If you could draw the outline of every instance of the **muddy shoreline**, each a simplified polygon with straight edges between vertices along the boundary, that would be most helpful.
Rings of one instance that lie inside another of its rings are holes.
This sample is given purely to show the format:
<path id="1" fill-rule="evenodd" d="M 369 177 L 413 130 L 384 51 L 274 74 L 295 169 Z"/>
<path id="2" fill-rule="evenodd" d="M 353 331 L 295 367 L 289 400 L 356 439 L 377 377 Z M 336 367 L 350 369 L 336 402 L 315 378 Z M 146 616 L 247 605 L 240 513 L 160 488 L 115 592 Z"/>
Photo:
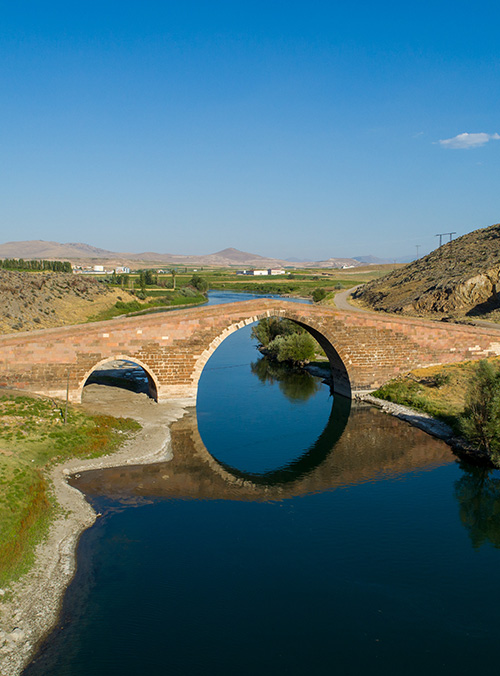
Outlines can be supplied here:
<path id="1" fill-rule="evenodd" d="M 184 415 L 188 407 L 182 402 L 157 404 L 145 395 L 99 385 L 90 385 L 82 407 L 90 412 L 102 412 L 103 407 L 109 415 L 135 418 L 142 426 L 142 430 L 124 443 L 121 449 L 107 456 L 88 460 L 72 460 L 52 468 L 49 475 L 53 488 L 53 494 L 59 506 L 59 512 L 51 526 L 47 538 L 37 546 L 35 564 L 31 571 L 0 594 L 0 676 L 19 676 L 34 656 L 39 645 L 56 624 L 64 594 L 75 573 L 77 545 L 81 534 L 95 522 L 96 514 L 81 492 L 69 485 L 67 480 L 73 473 L 93 469 L 151 463 L 170 460 L 172 456 L 170 445 L 170 424 Z"/>

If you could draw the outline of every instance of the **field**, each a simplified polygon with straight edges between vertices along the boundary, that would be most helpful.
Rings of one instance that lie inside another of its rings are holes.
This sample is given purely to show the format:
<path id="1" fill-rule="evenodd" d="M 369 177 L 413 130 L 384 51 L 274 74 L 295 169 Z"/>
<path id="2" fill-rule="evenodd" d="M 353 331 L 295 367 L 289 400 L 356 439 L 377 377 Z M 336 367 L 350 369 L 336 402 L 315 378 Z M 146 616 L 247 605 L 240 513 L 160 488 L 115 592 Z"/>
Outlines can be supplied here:
<path id="1" fill-rule="evenodd" d="M 33 560 L 34 548 L 46 532 L 56 509 L 51 496 L 51 488 L 46 478 L 46 470 L 53 464 L 75 457 L 82 458 L 96 457 L 114 451 L 126 437 L 140 428 L 139 424 L 129 419 L 119 419 L 108 416 L 90 416 L 70 406 L 68 410 L 67 423 L 64 424 L 64 404 L 47 399 L 5 394 L 0 397 L 0 587 L 17 578 L 28 569 Z"/>
<path id="2" fill-rule="evenodd" d="M 356 268 L 342 269 L 327 269 L 321 268 L 315 269 L 287 270 L 286 275 L 266 276 L 246 276 L 236 275 L 236 268 L 178 268 L 175 277 L 175 283 L 177 290 L 189 284 L 193 274 L 201 276 L 208 284 L 208 288 L 212 290 L 231 290 L 265 294 L 269 293 L 287 295 L 293 295 L 307 298 L 311 297 L 313 290 L 319 288 L 324 288 L 328 293 L 351 287 L 382 277 L 399 265 L 382 265 L 380 266 L 361 266 Z M 147 286 L 146 293 L 149 298 L 160 296 L 172 291 L 172 275 L 168 273 L 155 273 L 157 277 L 157 284 L 153 286 Z M 127 277 L 130 288 L 137 288 L 139 283 L 139 274 L 132 273 Z"/>

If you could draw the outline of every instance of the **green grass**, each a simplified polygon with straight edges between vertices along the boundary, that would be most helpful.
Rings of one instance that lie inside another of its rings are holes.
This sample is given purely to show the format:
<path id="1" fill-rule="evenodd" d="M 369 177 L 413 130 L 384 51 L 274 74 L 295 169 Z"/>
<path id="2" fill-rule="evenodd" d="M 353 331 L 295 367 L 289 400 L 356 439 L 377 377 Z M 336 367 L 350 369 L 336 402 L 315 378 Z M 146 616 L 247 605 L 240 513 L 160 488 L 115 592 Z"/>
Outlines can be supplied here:
<path id="1" fill-rule="evenodd" d="M 72 407 L 69 407 L 67 425 L 63 424 L 62 410 L 58 404 L 46 399 L 3 395 L 0 399 L 0 586 L 7 584 L 28 570 L 32 563 L 36 544 L 43 538 L 57 509 L 51 496 L 51 491 L 44 472 L 53 464 L 72 458 L 90 458 L 106 454 L 118 448 L 126 437 L 141 427 L 134 420 L 88 415 Z"/>
<path id="2" fill-rule="evenodd" d="M 198 305 L 206 302 L 206 297 L 188 287 L 172 291 L 161 289 L 146 289 L 147 297 L 145 301 L 135 300 L 126 302 L 122 301 L 117 301 L 115 305 L 89 318 L 88 322 L 103 321 L 120 316 L 132 314 L 146 314 L 150 312 L 160 311 L 164 308 L 173 307 L 177 307 L 183 305 Z"/>

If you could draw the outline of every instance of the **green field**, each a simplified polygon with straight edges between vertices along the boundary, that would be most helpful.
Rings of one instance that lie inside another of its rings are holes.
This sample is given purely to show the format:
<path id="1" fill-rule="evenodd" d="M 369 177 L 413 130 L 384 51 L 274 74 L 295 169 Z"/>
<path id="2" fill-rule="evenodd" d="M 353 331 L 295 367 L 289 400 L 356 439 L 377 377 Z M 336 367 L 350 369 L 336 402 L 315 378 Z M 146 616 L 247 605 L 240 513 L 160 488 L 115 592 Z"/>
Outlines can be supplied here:
<path id="1" fill-rule="evenodd" d="M 193 274 L 199 275 L 207 281 L 210 290 L 228 290 L 266 294 L 271 293 L 279 295 L 293 295 L 306 298 L 310 298 L 314 289 L 323 288 L 329 293 L 352 287 L 383 276 L 389 273 L 396 266 L 390 265 L 380 266 L 362 266 L 358 268 L 340 269 L 314 269 L 292 270 L 287 271 L 285 275 L 269 276 L 245 276 L 237 275 L 235 268 L 180 268 L 175 275 L 176 292 L 180 292 L 184 288 L 188 288 Z M 154 273 L 158 284 L 146 286 L 145 292 L 148 298 L 166 297 L 174 292 L 172 275 L 168 273 Z M 137 291 L 139 287 L 139 273 L 130 273 L 127 280 L 128 288 Z"/>
<path id="2" fill-rule="evenodd" d="M 68 410 L 67 423 L 64 424 L 63 404 L 48 399 L 9 395 L 2 395 L 0 399 L 0 587 L 17 578 L 29 568 L 33 561 L 34 548 L 48 530 L 49 524 L 57 509 L 51 494 L 51 488 L 46 477 L 46 471 L 51 465 L 72 458 L 90 458 L 106 454 L 118 448 L 129 435 L 141 428 L 138 423 L 129 419 L 118 419 L 108 416 L 96 416 L 88 415 L 70 406 Z"/>

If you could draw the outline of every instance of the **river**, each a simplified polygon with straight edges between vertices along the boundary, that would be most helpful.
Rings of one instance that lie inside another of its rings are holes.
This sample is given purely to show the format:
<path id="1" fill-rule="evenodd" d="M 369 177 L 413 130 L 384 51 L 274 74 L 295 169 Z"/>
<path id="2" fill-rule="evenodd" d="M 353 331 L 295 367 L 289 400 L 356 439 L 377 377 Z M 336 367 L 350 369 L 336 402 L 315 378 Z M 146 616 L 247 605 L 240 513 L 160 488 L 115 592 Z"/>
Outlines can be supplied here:
<path id="1" fill-rule="evenodd" d="M 173 460 L 163 464 L 88 472 L 73 480 L 103 516 L 80 539 L 77 574 L 67 593 L 59 624 L 24 676 L 134 676 L 141 674 L 218 675 L 390 674 L 466 674 L 496 670 L 499 596 L 497 572 L 500 561 L 500 474 L 459 463 L 445 444 L 366 405 L 354 405 L 339 396 L 334 401 L 327 386 L 309 374 L 285 371 L 259 357 L 247 326 L 228 337 L 207 363 L 200 382 L 197 408 L 172 426 Z"/>

